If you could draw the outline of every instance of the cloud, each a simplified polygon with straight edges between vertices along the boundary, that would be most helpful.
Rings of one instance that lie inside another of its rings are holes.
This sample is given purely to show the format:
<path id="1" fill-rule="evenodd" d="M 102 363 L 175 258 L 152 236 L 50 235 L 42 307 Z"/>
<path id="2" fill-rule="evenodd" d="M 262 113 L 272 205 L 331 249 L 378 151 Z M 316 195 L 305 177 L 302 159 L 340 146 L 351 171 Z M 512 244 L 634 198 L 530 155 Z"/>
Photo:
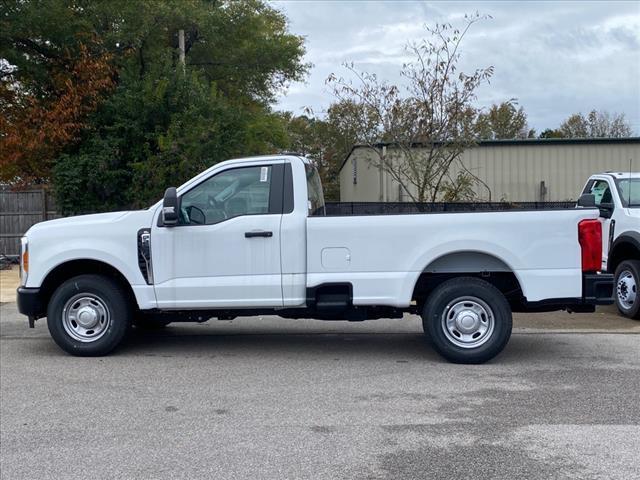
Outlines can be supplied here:
<path id="1" fill-rule="evenodd" d="M 272 5 L 285 13 L 289 19 L 291 32 L 306 36 L 307 58 L 314 66 L 306 82 L 292 86 L 279 100 L 277 107 L 299 113 L 308 105 L 318 112 L 326 110 L 332 99 L 323 82 L 330 73 L 345 74 L 342 63 L 354 61 L 358 68 L 372 72 L 391 82 L 400 82 L 399 67 L 409 59 L 403 47 L 407 42 L 418 41 L 424 36 L 424 25 L 439 22 L 460 23 L 464 14 L 478 11 L 494 18 L 474 25 L 463 45 L 461 67 L 465 70 L 494 65 L 495 73 L 490 85 L 479 89 L 478 105 L 485 106 L 511 98 L 517 98 L 528 114 L 530 124 L 539 130 L 558 126 L 563 119 L 577 111 L 587 112 L 593 108 L 625 113 L 637 135 L 640 131 L 640 2 L 437 2 L 432 4 L 420 2 L 311 1 L 301 2 L 271 1 Z"/>

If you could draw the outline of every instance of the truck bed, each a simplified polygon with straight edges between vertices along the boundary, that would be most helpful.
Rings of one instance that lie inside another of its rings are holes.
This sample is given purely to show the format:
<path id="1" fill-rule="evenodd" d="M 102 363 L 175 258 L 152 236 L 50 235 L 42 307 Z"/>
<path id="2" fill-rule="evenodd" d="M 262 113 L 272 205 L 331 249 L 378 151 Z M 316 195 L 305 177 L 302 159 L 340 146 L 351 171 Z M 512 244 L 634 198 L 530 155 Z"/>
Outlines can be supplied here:
<path id="1" fill-rule="evenodd" d="M 573 298 L 582 296 L 581 250 L 578 241 L 578 225 L 581 220 L 598 218 L 598 209 L 567 208 L 554 210 L 506 211 L 449 212 L 428 215 L 368 213 L 311 217 L 307 219 L 307 254 L 308 286 L 349 281 L 353 284 L 353 304 L 407 306 L 411 300 L 412 289 L 421 273 L 492 271 L 512 272 L 518 280 L 524 297 L 530 302 L 556 298 Z"/>

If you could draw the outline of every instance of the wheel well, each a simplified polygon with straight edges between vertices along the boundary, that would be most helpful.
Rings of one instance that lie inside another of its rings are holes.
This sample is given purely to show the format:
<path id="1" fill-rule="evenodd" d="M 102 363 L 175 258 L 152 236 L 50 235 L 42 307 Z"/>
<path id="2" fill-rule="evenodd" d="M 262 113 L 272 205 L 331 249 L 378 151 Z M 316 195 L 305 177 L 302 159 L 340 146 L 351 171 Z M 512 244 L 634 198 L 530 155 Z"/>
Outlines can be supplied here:
<path id="1" fill-rule="evenodd" d="M 416 302 L 417 306 L 420 312 L 426 300 L 432 291 L 442 283 L 452 278 L 461 277 L 474 277 L 479 278 L 493 285 L 501 291 L 505 296 L 514 310 L 522 304 L 523 298 L 523 294 L 518 280 L 513 272 L 470 272 L 448 273 L 433 273 L 425 272 L 420 275 L 413 292 L 412 300 Z"/>
<path id="2" fill-rule="evenodd" d="M 59 265 L 49 272 L 42 283 L 40 291 L 42 296 L 43 305 L 48 305 L 50 299 L 57 287 L 67 280 L 78 275 L 89 274 L 94 274 L 103 275 L 111 278 L 121 285 L 129 298 L 132 306 L 137 307 L 137 301 L 130 285 L 126 278 L 119 270 L 108 264 L 100 261 L 88 259 L 81 259 L 67 262 Z"/>
<path id="3" fill-rule="evenodd" d="M 492 255 L 481 252 L 465 251 L 444 255 L 434 260 L 424 269 L 415 285 L 412 297 L 420 310 L 431 292 L 442 283 L 452 278 L 465 276 L 480 278 L 490 283 L 500 290 L 514 308 L 521 304 L 523 299 L 522 289 L 517 278 L 509 266 L 502 260 Z"/>
<path id="4" fill-rule="evenodd" d="M 625 260 L 632 259 L 640 260 L 640 249 L 635 244 L 630 241 L 623 241 L 617 244 L 613 249 L 609 258 L 607 267 L 610 272 L 614 272 L 620 263 Z"/>

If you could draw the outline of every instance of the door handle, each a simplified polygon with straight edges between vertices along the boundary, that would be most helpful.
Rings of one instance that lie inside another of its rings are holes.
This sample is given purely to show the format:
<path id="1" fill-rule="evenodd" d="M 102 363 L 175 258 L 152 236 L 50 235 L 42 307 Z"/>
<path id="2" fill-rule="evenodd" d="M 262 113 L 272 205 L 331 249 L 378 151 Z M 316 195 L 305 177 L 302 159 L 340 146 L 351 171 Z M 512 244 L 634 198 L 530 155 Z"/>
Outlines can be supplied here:
<path id="1" fill-rule="evenodd" d="M 245 232 L 245 238 L 264 237 L 271 237 L 273 236 L 273 232 L 269 231 L 252 231 L 248 232 Z"/>

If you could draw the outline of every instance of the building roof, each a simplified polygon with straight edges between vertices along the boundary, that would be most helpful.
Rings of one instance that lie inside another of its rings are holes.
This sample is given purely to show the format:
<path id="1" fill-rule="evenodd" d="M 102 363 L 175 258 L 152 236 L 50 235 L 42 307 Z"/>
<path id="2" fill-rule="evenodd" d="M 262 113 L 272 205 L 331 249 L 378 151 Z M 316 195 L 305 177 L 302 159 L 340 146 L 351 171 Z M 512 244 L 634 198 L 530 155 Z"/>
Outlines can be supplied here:
<path id="1" fill-rule="evenodd" d="M 626 137 L 624 138 L 556 138 L 514 139 L 480 140 L 477 142 L 477 146 L 482 147 L 535 145 L 535 146 L 597 144 L 636 144 L 640 145 L 640 137 Z M 341 165 L 340 170 L 343 168 L 353 151 L 359 148 L 365 148 L 369 145 L 361 144 L 355 144 L 346 156 Z M 378 148 L 393 146 L 394 142 L 379 142 L 373 145 Z M 429 143 L 419 142 L 415 142 L 414 147 L 423 147 L 429 145 Z"/>

